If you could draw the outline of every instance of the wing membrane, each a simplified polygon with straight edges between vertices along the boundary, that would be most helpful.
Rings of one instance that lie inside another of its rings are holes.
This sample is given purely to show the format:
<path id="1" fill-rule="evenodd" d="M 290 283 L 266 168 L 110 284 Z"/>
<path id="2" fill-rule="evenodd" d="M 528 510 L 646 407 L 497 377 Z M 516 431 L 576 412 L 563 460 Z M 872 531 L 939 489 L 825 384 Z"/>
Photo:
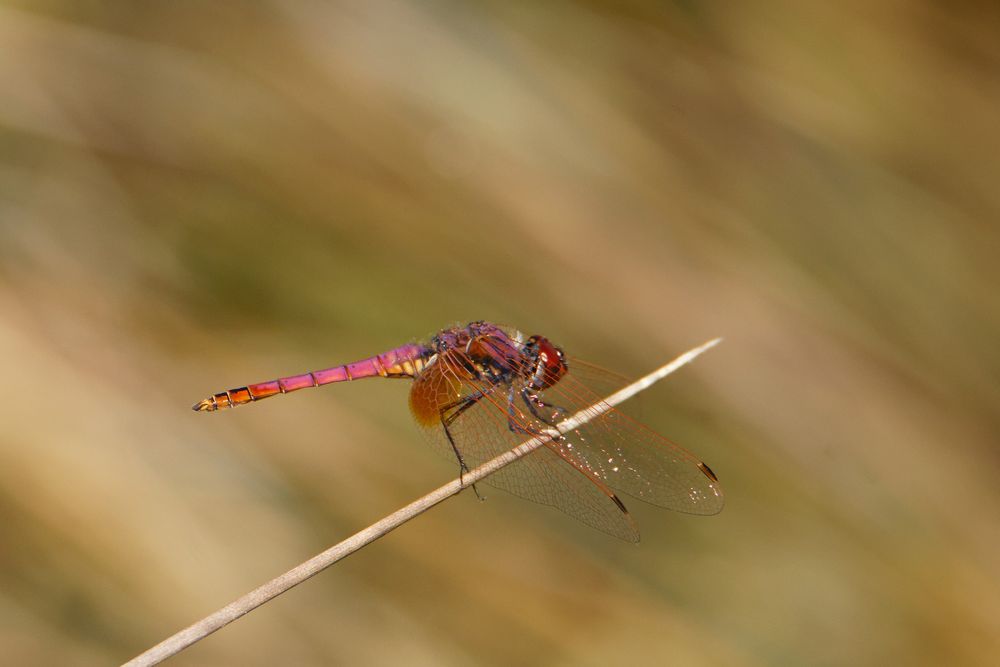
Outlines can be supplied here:
<path id="1" fill-rule="evenodd" d="M 715 514 L 723 508 L 723 494 L 714 475 L 700 459 L 619 411 L 612 409 L 483 480 L 488 484 L 540 504 L 553 506 L 586 524 L 627 541 L 638 541 L 638 532 L 627 511 L 612 489 L 655 505 L 690 514 Z M 460 348 L 444 351 L 416 378 L 411 395 L 411 407 L 437 449 L 454 460 L 456 448 L 470 469 L 497 456 L 582 409 L 601 401 L 601 397 L 625 384 L 624 378 L 580 362 L 570 362 L 570 371 L 555 384 L 532 398 L 521 392 L 529 384 L 533 369 L 525 361 L 507 360 L 509 371 L 498 377 L 476 372 L 473 360 Z M 447 419 L 455 450 L 448 440 L 441 422 L 442 412 Z"/>
<path id="2" fill-rule="evenodd" d="M 515 382 L 496 383 L 476 381 L 463 371 L 469 363 L 461 351 L 451 350 L 441 356 L 415 383 L 413 392 L 421 398 L 438 395 L 440 387 L 461 387 L 454 394 L 454 402 L 481 395 L 450 424 L 449 429 L 467 467 L 473 468 L 513 448 L 529 438 L 541 428 L 548 428 L 511 400 Z M 639 534 L 629 514 L 615 500 L 612 493 L 598 480 L 591 478 L 583 465 L 549 443 L 516 462 L 497 471 L 483 481 L 487 484 L 531 501 L 554 507 L 590 526 L 624 540 L 634 542 L 638 540 Z M 455 455 L 442 426 L 425 424 L 429 438 L 436 449 L 454 459 Z"/>
<path id="3" fill-rule="evenodd" d="M 720 512 L 724 504 L 724 497 L 720 486 L 708 466 L 691 453 L 616 409 L 613 408 L 568 434 L 561 445 L 566 447 L 572 446 L 574 453 L 594 475 L 613 489 L 654 505 L 689 514 L 710 515 Z M 587 406 L 600 402 L 601 398 L 577 377 L 571 367 L 570 372 L 555 385 L 542 392 L 542 400 L 571 414 Z M 593 366 L 588 372 L 595 373 Z"/>

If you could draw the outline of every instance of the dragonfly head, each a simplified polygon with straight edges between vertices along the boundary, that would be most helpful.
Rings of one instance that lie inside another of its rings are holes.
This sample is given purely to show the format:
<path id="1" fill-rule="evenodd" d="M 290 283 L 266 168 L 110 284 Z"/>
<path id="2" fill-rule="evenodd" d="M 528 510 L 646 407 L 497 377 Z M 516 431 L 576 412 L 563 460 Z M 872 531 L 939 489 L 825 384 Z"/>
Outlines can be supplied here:
<path id="1" fill-rule="evenodd" d="M 536 335 L 529 338 L 524 345 L 524 351 L 534 362 L 535 366 L 532 377 L 532 386 L 540 390 L 555 385 L 568 371 L 563 351 L 544 337 Z"/>

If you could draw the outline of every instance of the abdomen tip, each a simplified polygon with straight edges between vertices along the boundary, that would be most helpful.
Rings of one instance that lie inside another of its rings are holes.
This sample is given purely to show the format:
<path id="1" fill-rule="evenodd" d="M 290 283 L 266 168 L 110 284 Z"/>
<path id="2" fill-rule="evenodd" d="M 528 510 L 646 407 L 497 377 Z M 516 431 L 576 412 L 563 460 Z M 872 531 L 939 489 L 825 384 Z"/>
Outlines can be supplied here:
<path id="1" fill-rule="evenodd" d="M 205 399 L 192 406 L 193 411 L 212 411 L 216 408 L 211 399 Z"/>

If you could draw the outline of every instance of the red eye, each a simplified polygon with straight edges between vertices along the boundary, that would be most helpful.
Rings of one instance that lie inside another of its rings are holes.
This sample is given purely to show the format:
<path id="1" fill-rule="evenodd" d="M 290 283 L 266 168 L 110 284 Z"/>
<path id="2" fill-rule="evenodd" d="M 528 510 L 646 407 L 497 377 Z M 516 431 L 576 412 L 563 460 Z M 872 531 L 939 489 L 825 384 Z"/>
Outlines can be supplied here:
<path id="1" fill-rule="evenodd" d="M 551 343 L 547 338 L 541 337 L 535 337 L 534 341 L 538 349 L 538 358 L 543 368 L 544 375 L 543 380 L 543 384 L 547 387 L 556 384 L 559 380 L 567 371 L 561 350 Z"/>

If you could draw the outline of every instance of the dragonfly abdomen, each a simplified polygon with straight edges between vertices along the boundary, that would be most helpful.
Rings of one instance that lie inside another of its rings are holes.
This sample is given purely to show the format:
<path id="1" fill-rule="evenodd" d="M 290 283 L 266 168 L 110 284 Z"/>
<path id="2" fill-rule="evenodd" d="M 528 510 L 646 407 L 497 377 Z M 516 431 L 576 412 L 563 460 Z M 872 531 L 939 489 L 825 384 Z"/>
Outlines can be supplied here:
<path id="1" fill-rule="evenodd" d="M 412 378 L 424 367 L 428 349 L 422 345 L 409 344 L 372 357 L 348 364 L 231 389 L 214 394 L 194 405 L 194 411 L 214 411 L 229 408 L 305 388 L 371 377 Z"/>

